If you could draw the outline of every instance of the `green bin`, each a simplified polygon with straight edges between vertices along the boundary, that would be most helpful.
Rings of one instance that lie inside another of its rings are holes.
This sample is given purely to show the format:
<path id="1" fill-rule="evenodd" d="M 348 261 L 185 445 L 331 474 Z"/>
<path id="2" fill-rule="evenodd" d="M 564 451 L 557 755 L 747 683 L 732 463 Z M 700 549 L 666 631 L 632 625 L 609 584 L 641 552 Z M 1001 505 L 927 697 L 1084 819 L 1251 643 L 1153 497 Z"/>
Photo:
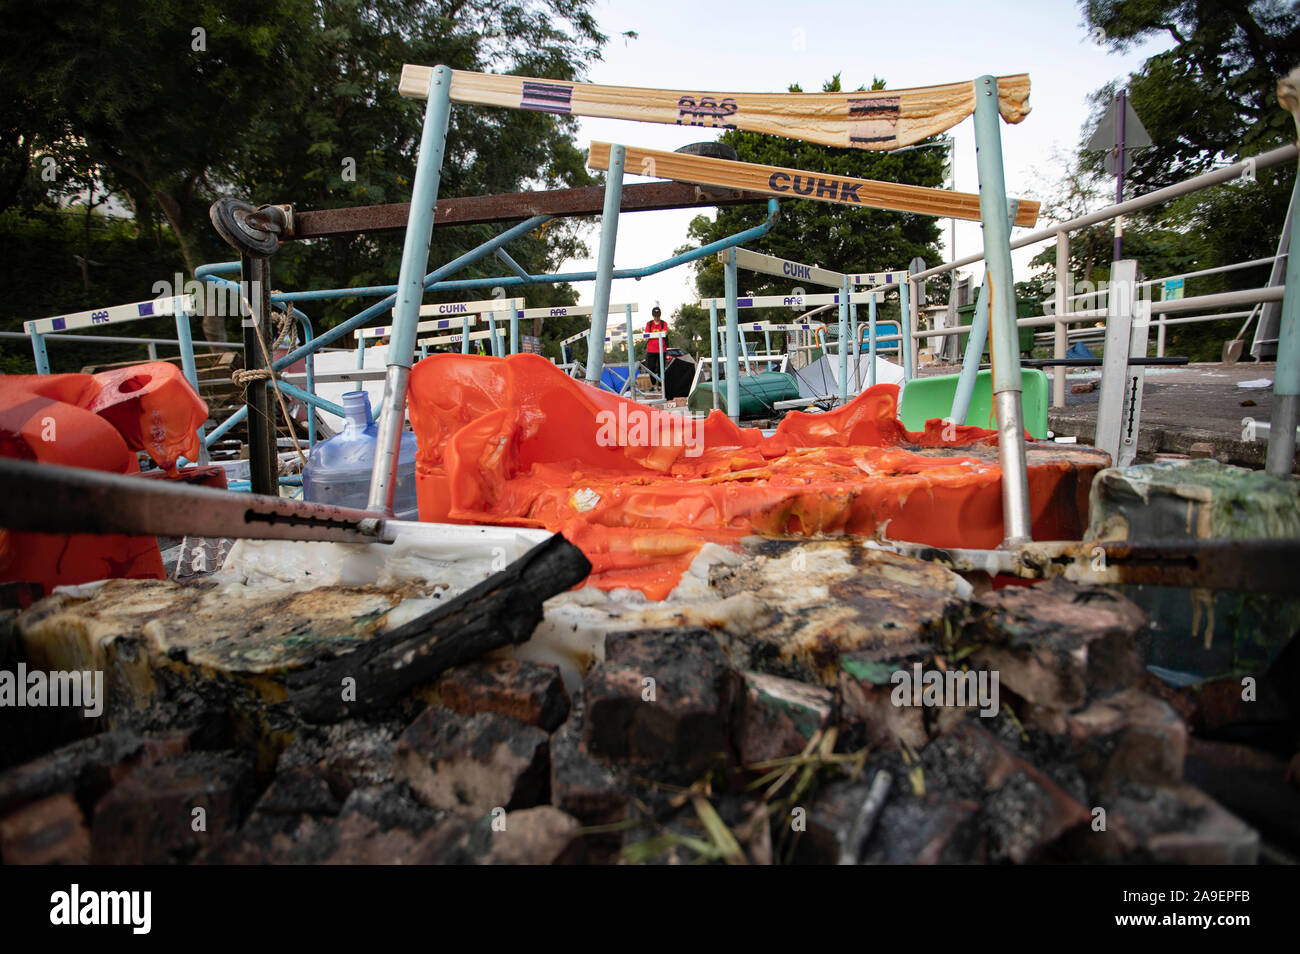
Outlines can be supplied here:
<path id="1" fill-rule="evenodd" d="M 950 414 L 960 374 L 950 374 L 913 379 L 905 384 L 902 393 L 900 418 L 909 431 L 922 431 L 927 420 L 946 417 Z M 1041 369 L 1022 368 L 1022 404 L 1025 429 L 1036 439 L 1046 439 L 1050 394 L 1047 376 Z M 964 423 L 995 430 L 996 423 L 993 411 L 991 370 L 981 370 L 978 374 L 967 418 Z"/>
<path id="2" fill-rule="evenodd" d="M 774 402 L 794 399 L 799 397 L 797 382 L 793 376 L 785 373 L 767 371 L 738 377 L 740 400 L 740 419 L 747 419 L 771 416 Z M 713 382 L 699 384 L 689 397 L 689 411 L 707 414 L 713 407 Z M 727 403 L 727 384 L 725 380 L 719 381 L 719 407 L 730 416 L 730 410 Z"/>

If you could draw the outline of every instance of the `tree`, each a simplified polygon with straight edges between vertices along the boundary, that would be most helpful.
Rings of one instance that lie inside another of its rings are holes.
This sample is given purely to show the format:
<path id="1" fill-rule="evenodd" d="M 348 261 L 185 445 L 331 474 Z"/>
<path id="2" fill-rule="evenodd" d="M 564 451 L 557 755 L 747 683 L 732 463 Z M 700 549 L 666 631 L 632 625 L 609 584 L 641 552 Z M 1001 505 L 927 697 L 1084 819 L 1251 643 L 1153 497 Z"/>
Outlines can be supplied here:
<path id="1" fill-rule="evenodd" d="M 409 195 L 424 106 L 397 96 L 397 79 L 404 62 L 580 80 L 605 41 L 590 12 L 591 0 L 434 0 L 106 0 L 96 3 L 56 0 L 37 6 L 17 0 L 0 0 L 0 39 L 6 50 L 0 74 L 11 101 L 0 115 L 0 210 L 48 208 L 92 182 L 121 194 L 134 212 L 137 239 L 164 248 L 158 223 L 165 223 L 186 270 L 233 254 L 213 233 L 206 210 L 215 197 L 233 193 L 256 203 L 290 202 L 302 210 L 407 200 Z M 546 113 L 454 107 L 440 194 L 447 197 L 591 183 L 574 141 L 575 120 Z M 287 243 L 272 262 L 276 287 L 295 288 L 394 282 L 402 239 L 400 232 L 310 243 Z M 529 270 L 546 271 L 581 249 L 575 223 L 562 223 L 515 243 L 509 250 Z M 446 261 L 496 231 L 485 226 L 435 230 L 434 261 Z M 310 309 L 318 328 L 327 327 L 356 310 L 356 301 L 335 300 Z M 526 291 L 531 305 L 573 301 L 572 289 L 537 286 Z M 55 184 L 40 179 L 38 166 L 49 156 L 61 169 Z M 502 273 L 491 261 L 458 278 Z M 144 298 L 158 273 L 138 276 Z"/>
<path id="2" fill-rule="evenodd" d="M 1180 0 L 1082 0 L 1085 25 L 1099 34 L 1110 48 L 1121 52 L 1155 35 L 1166 35 L 1176 41 L 1172 49 L 1152 56 L 1126 80 L 1129 97 L 1154 142 L 1151 148 L 1134 151 L 1125 186 L 1128 194 L 1142 194 L 1294 140 L 1294 123 L 1275 98 L 1277 80 L 1300 62 L 1300 3 L 1271 0 L 1216 0 L 1215 4 Z M 1295 167 L 1290 165 L 1260 172 L 1255 181 L 1228 184 L 1194 193 L 1125 222 L 1125 256 L 1137 259 L 1143 272 L 1153 277 L 1273 256 L 1294 183 Z M 1170 345 L 1195 358 L 1217 358 L 1224 326 L 1195 323 L 1170 329 Z M 1269 275 L 1266 266 L 1193 279 L 1187 295 L 1259 286 Z M 1120 88 L 1116 81 L 1093 93 L 1093 116 L 1085 135 Z M 1081 173 L 1101 177 L 1103 153 L 1080 150 Z"/>
<path id="3" fill-rule="evenodd" d="M 1204 172 L 1231 157 L 1255 154 L 1293 140 L 1293 124 L 1276 100 L 1276 81 L 1300 63 L 1300 3 L 1275 0 L 1081 0 L 1087 27 L 1100 33 L 1109 49 L 1123 52 L 1155 35 L 1170 36 L 1175 42 L 1173 49 L 1151 56 L 1128 80 L 1129 95 L 1155 145 L 1136 153 L 1129 179 L 1143 192 Z M 1099 112 L 1112 99 L 1113 85 L 1094 93 L 1094 109 Z"/>

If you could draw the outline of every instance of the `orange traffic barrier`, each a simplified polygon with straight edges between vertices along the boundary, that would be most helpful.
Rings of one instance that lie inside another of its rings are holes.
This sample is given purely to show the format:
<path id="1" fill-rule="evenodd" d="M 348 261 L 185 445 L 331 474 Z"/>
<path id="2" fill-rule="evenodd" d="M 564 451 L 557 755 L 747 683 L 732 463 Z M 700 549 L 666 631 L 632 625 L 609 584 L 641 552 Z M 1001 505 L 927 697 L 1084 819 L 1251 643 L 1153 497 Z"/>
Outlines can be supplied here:
<path id="1" fill-rule="evenodd" d="M 418 439 L 417 490 L 421 520 L 537 526 L 565 534 L 594 564 L 590 583 L 604 588 L 633 587 L 656 599 L 669 593 L 705 541 L 729 543 L 748 535 L 878 534 L 938 546 L 995 547 L 1003 540 L 1000 467 L 987 457 L 922 455 L 918 450 L 996 442 L 995 431 L 930 421 L 925 432 L 908 432 L 896 418 L 897 386 L 880 384 L 829 413 L 789 413 L 769 438 L 756 429 L 741 429 L 717 410 L 702 422 L 645 406 L 574 381 L 538 355 L 501 357 L 434 355 L 418 363 L 411 376 L 410 414 Z M 1079 534 L 1077 507 L 1059 505 L 1074 486 L 1069 465 L 1031 467 L 1030 487 L 1035 533 L 1039 538 L 1068 539 Z"/>

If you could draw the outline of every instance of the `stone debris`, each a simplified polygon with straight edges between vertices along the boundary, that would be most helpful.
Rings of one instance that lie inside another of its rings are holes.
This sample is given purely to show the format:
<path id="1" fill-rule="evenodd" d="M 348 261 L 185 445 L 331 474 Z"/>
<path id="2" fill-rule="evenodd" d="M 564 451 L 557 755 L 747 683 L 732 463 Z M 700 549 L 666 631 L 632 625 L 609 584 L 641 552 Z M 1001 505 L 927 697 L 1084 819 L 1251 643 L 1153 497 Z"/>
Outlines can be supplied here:
<path id="1" fill-rule="evenodd" d="M 184 619 L 206 627 L 219 608 L 200 580 L 189 593 L 153 584 L 105 597 L 106 589 L 56 594 L 12 621 L 4 657 L 47 666 L 80 662 L 106 667 L 110 700 L 95 733 L 36 754 L 14 749 L 0 767 L 0 860 L 5 863 L 618 864 L 1241 863 L 1300 856 L 1300 828 L 1276 816 L 1300 817 L 1300 789 L 1286 779 L 1300 724 L 1285 687 L 1293 683 L 1297 651 L 1285 651 L 1250 694 L 1236 676 L 1180 688 L 1155 678 L 1141 663 L 1147 615 L 1115 590 L 1057 582 L 994 588 L 988 579 L 838 540 L 760 541 L 696 574 L 678 597 L 659 604 L 579 590 L 553 597 L 547 604 L 546 640 L 568 627 L 567 639 L 463 662 L 384 704 L 323 724 L 311 723 L 293 705 L 286 683 L 312 659 L 343 668 L 351 648 L 422 610 L 393 611 L 417 591 L 341 586 L 329 612 L 312 619 L 313 601 L 257 603 L 255 626 L 221 622 L 208 646 Z M 590 647 L 565 658 L 563 646 Z"/>
<path id="2" fill-rule="evenodd" d="M 457 668 L 440 679 L 438 688 L 441 704 L 466 716 L 485 711 L 497 712 L 551 732 L 562 723 L 568 715 L 570 704 L 558 667 L 510 659 L 471 663 Z"/>

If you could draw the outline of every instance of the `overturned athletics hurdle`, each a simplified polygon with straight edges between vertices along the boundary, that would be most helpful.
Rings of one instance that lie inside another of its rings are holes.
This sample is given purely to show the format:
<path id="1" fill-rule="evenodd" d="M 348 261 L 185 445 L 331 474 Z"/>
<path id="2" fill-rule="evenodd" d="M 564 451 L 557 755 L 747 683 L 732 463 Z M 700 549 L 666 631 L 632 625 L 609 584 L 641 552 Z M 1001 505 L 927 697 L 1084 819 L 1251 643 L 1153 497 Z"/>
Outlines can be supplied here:
<path id="1" fill-rule="evenodd" d="M 427 101 L 399 276 L 385 401 L 398 410 L 385 416 L 379 437 L 369 507 L 390 513 L 398 460 L 399 428 L 407 390 L 452 102 L 598 117 L 752 130 L 842 147 L 887 151 L 939 134 L 974 113 L 979 177 L 978 217 L 984 228 L 994 311 L 991 327 L 1006 544 L 1030 539 L 1028 488 L 1010 252 L 1010 228 L 1005 219 L 1006 193 L 998 116 L 1010 124 L 1022 121 L 1028 111 L 1029 80 L 1025 74 L 998 79 L 989 74 L 970 81 L 916 89 L 813 94 L 735 94 L 639 89 L 480 74 L 407 64 L 398 87 L 402 95 Z M 675 164 L 686 158 L 737 168 L 737 163 L 611 145 L 603 154 L 607 177 L 594 298 L 593 339 L 604 339 L 625 167 L 650 177 L 712 184 L 699 173 Z M 822 189 L 820 182 L 809 185 L 806 171 L 776 169 L 761 184 L 760 194 L 863 204 L 863 195 L 890 209 L 922 197 L 882 196 L 852 182 Z M 949 198 L 930 209 L 902 208 L 947 217 L 973 217 L 960 210 L 961 194 L 932 190 Z M 736 308 L 727 307 L 729 345 L 735 345 Z M 728 381 L 731 408 L 739 407 L 738 375 Z M 587 381 L 598 381 L 600 369 L 594 360 L 587 369 Z M 803 176 L 798 193 L 793 191 L 795 173 Z M 735 363 L 737 347 L 730 347 L 728 363 Z M 588 165 L 599 169 L 599 156 L 591 157 Z M 789 189 L 777 172 L 790 174 Z M 726 281 L 734 289 L 734 273 Z"/>
<path id="2" fill-rule="evenodd" d="M 737 320 L 733 329 L 729 322 L 726 344 L 715 342 L 717 330 L 716 314 L 719 304 L 737 311 L 754 308 L 788 308 L 798 310 L 829 306 L 837 307 L 843 320 L 849 306 L 868 302 L 875 291 L 849 293 L 801 294 L 757 296 L 728 295 L 722 298 L 700 299 L 698 304 L 710 311 L 710 357 L 708 365 L 712 379 L 725 380 L 734 374 L 738 377 L 734 387 L 739 390 L 739 362 L 744 359 L 747 374 L 752 371 L 745 331 L 789 331 L 827 334 L 828 326 L 822 323 L 792 323 L 788 324 L 754 323 L 744 325 Z M 841 391 L 845 390 L 847 366 L 847 332 L 842 324 L 838 347 L 841 366 Z M 695 384 L 701 379 L 702 368 L 697 366 Z M 723 367 L 719 360 L 725 361 L 725 375 L 716 374 Z M 728 293 L 734 286 L 734 281 L 727 284 Z"/>
<path id="3" fill-rule="evenodd" d="M 906 270 L 875 272 L 844 273 L 798 262 L 739 247 L 735 251 L 735 267 L 777 277 L 782 277 L 852 292 L 866 286 L 866 290 L 899 291 L 902 316 L 910 315 L 910 276 Z M 846 313 L 842 305 L 839 309 L 839 337 L 852 339 L 855 364 L 853 394 L 861 390 L 862 382 L 857 378 L 860 368 L 861 336 L 859 332 L 856 303 L 850 302 Z M 903 336 L 897 347 L 902 356 L 904 380 L 910 380 L 913 375 L 911 322 L 906 320 L 902 324 Z M 876 348 L 874 319 L 869 326 L 869 386 L 874 386 Z M 847 354 L 840 352 L 841 402 L 848 397 Z M 878 297 L 874 297 L 868 301 L 873 318 Z M 729 267 L 726 252 L 718 255 L 725 268 Z"/>

